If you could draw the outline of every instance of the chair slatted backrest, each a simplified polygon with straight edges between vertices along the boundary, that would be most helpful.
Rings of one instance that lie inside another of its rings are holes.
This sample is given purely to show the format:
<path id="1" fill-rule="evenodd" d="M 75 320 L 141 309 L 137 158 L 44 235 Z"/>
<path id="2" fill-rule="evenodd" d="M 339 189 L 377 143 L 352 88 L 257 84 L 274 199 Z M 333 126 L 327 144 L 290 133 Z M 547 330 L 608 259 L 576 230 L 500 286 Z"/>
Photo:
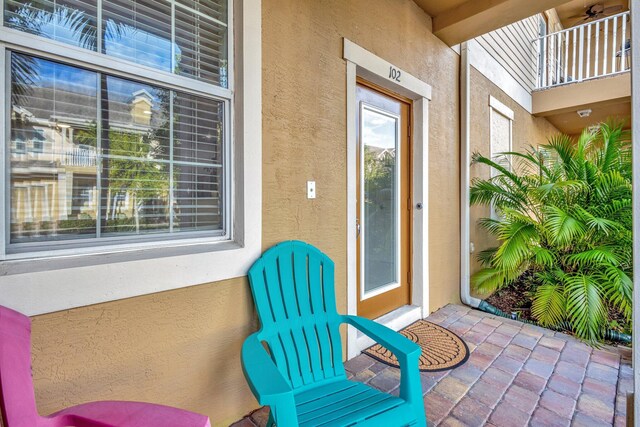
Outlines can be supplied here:
<path id="1" fill-rule="evenodd" d="M 334 263 L 330 258 L 311 245 L 298 241 L 285 241 L 271 248 L 250 268 L 249 275 L 252 291 L 261 325 L 259 338 L 267 343 L 271 356 L 281 372 L 289 381 L 291 386 L 295 389 L 324 380 L 345 375 L 342 359 L 342 346 L 339 332 L 340 318 L 336 309 L 334 283 Z"/>
<path id="2" fill-rule="evenodd" d="M 5 307 L 0 306 L 0 410 L 6 427 L 33 427 L 38 425 L 38 417 L 31 371 L 31 323 L 28 317 Z"/>

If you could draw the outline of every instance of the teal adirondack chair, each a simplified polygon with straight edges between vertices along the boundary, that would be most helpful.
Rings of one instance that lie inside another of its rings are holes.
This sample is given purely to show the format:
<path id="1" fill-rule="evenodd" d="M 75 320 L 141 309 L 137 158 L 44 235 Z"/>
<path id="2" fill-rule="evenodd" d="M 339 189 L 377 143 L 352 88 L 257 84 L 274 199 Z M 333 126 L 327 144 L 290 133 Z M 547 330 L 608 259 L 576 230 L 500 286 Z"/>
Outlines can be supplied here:
<path id="1" fill-rule="evenodd" d="M 253 393 L 260 404 L 271 406 L 271 415 L 267 425 L 280 427 L 301 426 L 425 426 L 426 422 L 418 364 L 420 347 L 394 331 L 365 318 L 338 314 L 335 305 L 334 280 L 334 264 L 330 258 L 311 245 L 298 241 L 285 241 L 271 248 L 248 271 L 251 287 L 261 324 L 260 330 L 247 338 L 242 349 L 242 365 L 245 376 Z M 400 393 L 397 397 L 381 392 L 361 383 L 347 379 L 342 362 L 343 355 L 339 327 L 343 322 L 352 325 L 392 351 L 399 360 L 401 371 Z"/>

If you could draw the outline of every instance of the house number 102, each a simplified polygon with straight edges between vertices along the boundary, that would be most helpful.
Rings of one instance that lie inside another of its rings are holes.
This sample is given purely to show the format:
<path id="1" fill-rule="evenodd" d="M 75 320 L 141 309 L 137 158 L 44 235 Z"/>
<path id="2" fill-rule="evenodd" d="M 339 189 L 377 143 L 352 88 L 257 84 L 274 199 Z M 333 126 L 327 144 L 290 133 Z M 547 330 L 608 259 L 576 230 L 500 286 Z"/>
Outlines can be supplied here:
<path id="1" fill-rule="evenodd" d="M 401 71 L 392 66 L 390 66 L 389 69 L 389 79 L 399 82 L 400 82 L 401 72 Z"/>

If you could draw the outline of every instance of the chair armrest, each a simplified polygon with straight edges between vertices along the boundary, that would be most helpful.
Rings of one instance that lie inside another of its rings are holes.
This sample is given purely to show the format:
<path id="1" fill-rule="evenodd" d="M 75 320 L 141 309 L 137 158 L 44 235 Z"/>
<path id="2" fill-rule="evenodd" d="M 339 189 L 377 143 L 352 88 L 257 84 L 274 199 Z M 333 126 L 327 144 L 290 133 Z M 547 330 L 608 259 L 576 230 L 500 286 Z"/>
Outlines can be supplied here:
<path id="1" fill-rule="evenodd" d="M 241 358 L 243 371 L 249 385 L 254 395 L 261 405 L 271 405 L 285 401 L 293 402 L 293 393 L 292 389 L 269 356 L 259 339 L 256 332 L 247 338 L 243 345 Z"/>
<path id="2" fill-rule="evenodd" d="M 382 325 L 365 318 L 357 316 L 346 315 L 342 317 L 344 323 L 350 324 L 363 332 L 368 336 L 392 352 L 398 360 L 400 367 L 401 374 L 400 383 L 400 397 L 411 404 L 415 411 L 417 417 L 424 417 L 424 408 L 422 398 L 422 389 L 418 365 L 421 350 L 420 346 L 398 333 Z"/>
<path id="3" fill-rule="evenodd" d="M 415 343 L 398 333 L 383 325 L 362 317 L 349 315 L 342 316 L 344 322 L 350 324 L 364 333 L 371 338 L 382 345 L 393 353 L 399 359 L 405 355 L 410 355 L 414 353 L 420 355 L 421 351 L 420 347 Z"/>

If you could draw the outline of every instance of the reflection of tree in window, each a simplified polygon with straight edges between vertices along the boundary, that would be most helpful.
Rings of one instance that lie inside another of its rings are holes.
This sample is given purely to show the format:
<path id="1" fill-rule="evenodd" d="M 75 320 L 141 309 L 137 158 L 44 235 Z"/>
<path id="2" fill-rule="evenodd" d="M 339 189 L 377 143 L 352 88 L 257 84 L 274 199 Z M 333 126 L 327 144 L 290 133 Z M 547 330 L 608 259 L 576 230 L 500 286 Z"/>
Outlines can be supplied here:
<path id="1" fill-rule="evenodd" d="M 395 162 L 394 150 L 374 150 L 370 147 L 366 145 L 364 154 L 365 156 L 365 166 L 364 170 L 365 178 L 365 199 L 366 211 L 368 215 L 367 220 L 370 225 L 376 222 L 376 218 L 384 216 L 384 218 L 379 218 L 383 224 L 389 224 L 392 220 L 394 214 L 393 197 L 393 192 L 395 188 Z M 378 232 L 385 232 L 378 235 L 386 240 L 392 239 L 396 231 L 388 227 L 374 227 Z M 382 245 L 377 248 L 384 248 L 388 246 Z"/>
<path id="2" fill-rule="evenodd" d="M 138 233 L 166 231 L 173 224 L 172 231 L 222 230 L 223 102 L 165 89 L 11 51 L 11 194 L 12 223 L 11 242 L 64 239 L 79 237 L 96 237 L 100 231 L 106 235 L 119 232 Z M 59 3 L 46 13 L 24 4 L 22 11 L 5 14 L 5 21 L 21 20 L 22 30 L 48 37 L 53 25 L 62 34 L 69 30 L 84 32 L 82 47 L 95 50 L 95 21 L 83 18 L 81 13 L 72 13 Z M 30 212 L 29 220 L 13 214 L 17 212 Z M 174 163 L 171 162 L 171 137 L 174 141 Z M 174 116 L 170 117 L 169 106 L 173 95 Z M 174 120 L 174 134 L 170 135 L 170 121 Z M 37 234 L 28 234 L 29 229 L 37 230 Z M 96 230 L 99 221 L 102 228 Z"/>

